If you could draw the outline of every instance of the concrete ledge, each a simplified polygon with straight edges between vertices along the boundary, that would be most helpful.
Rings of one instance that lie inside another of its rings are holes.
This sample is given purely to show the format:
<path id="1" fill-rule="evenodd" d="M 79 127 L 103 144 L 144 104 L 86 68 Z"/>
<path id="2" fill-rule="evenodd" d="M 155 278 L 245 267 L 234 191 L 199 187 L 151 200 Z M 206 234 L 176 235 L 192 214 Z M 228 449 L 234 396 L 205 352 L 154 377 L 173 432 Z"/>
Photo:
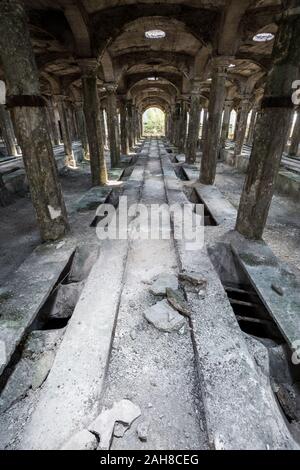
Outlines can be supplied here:
<path id="1" fill-rule="evenodd" d="M 26 174 L 24 169 L 18 169 L 18 170 L 8 173 L 4 174 L 3 177 L 3 181 L 7 190 L 12 193 L 24 192 L 24 191 L 28 190 L 28 186 L 27 181 Z"/>
<path id="2" fill-rule="evenodd" d="M 4 371 L 16 349 L 22 340 L 56 283 L 75 249 L 75 243 L 71 240 L 58 243 L 41 245 L 35 250 L 17 270 L 12 280 L 3 285 L 0 290 L 0 307 L 1 311 L 0 320 L 0 345 L 2 342 L 3 356 L 0 365 L 0 375 Z"/>
<path id="3" fill-rule="evenodd" d="M 195 187 L 195 191 L 202 200 L 217 223 L 218 225 L 227 224 L 234 227 L 237 215 L 237 211 L 232 205 L 222 194 L 216 186 L 210 186 L 200 185 Z"/>
<path id="4" fill-rule="evenodd" d="M 86 212 L 96 210 L 99 206 L 105 202 L 112 191 L 112 186 L 95 186 L 85 193 L 71 208 L 71 212 Z M 124 169 L 116 168 L 108 171 L 108 176 L 110 181 L 116 181 L 120 179 L 124 173 Z"/>
<path id="5" fill-rule="evenodd" d="M 277 177 L 276 185 L 276 189 L 280 194 L 286 195 L 295 199 L 299 202 L 300 192 L 300 174 L 297 174 L 290 171 L 284 170 L 280 170 Z"/>

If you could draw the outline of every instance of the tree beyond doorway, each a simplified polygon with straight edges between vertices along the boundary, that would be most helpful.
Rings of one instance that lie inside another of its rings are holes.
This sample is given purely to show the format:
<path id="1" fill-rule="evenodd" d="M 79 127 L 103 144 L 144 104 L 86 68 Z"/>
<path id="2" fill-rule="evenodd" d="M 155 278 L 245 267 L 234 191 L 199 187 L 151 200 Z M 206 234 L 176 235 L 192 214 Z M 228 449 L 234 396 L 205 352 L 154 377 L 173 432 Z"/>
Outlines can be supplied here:
<path id="1" fill-rule="evenodd" d="M 146 110 L 143 116 L 143 131 L 144 135 L 151 136 L 160 136 L 165 134 L 165 114 L 160 108 L 153 107 Z"/>

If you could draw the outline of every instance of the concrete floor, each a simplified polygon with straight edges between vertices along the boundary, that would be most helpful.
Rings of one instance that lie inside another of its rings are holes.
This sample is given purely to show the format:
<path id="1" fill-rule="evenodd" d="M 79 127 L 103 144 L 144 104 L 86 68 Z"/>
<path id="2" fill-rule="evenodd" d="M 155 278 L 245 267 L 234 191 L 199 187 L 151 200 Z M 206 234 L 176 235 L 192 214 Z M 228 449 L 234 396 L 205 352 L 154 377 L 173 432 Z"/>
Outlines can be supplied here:
<path id="1" fill-rule="evenodd" d="M 261 358 L 252 358 L 250 349 L 244 343 L 244 334 L 239 328 L 217 275 L 213 269 L 205 249 L 199 254 L 209 285 L 207 296 L 197 308 L 195 318 L 190 322 L 185 318 L 185 326 L 181 332 L 163 333 L 148 323 L 144 315 L 146 310 L 158 301 L 149 290 L 154 278 L 164 272 L 178 274 L 181 268 L 173 238 L 156 241 L 134 240 L 127 244 L 106 245 L 111 251 L 111 260 L 105 260 L 105 244 L 96 263 L 66 328 L 58 330 L 59 334 L 55 341 L 44 331 L 47 348 L 35 344 L 34 354 L 29 356 L 31 371 L 40 386 L 25 388 L 22 394 L 14 384 L 22 385 L 27 379 L 24 369 L 16 370 L 10 390 L 10 406 L 0 416 L 0 448 L 11 449 L 43 448 L 60 448 L 76 429 L 83 429 L 105 408 L 111 408 L 115 402 L 126 398 L 141 408 L 141 416 L 122 437 L 113 437 L 111 448 L 116 450 L 135 449 L 207 449 L 213 446 L 234 448 L 235 439 L 247 446 L 246 434 L 250 429 L 254 448 L 294 448 L 295 444 L 291 438 L 277 406 L 267 398 L 273 394 L 261 371 L 265 367 Z M 0 282 L 8 278 L 39 242 L 30 200 L 17 198 L 13 205 L 0 209 L 0 223 L 6 222 L 0 233 L 0 240 L 2 244 Z M 298 206 L 286 199 L 275 195 L 271 210 L 265 237 L 279 259 L 290 262 L 296 271 L 300 269 L 300 223 L 296 216 Z M 146 204 L 167 203 L 165 167 L 159 157 L 164 145 L 155 140 L 144 142 L 136 169 L 140 179 L 130 181 L 124 187 L 134 202 Z M 88 165 L 84 164 L 76 171 L 69 170 L 61 180 L 68 209 L 90 186 Z M 220 164 L 216 184 L 233 205 L 237 207 L 244 178 L 226 165 Z M 229 408 L 217 408 L 227 400 L 236 407 L 235 396 L 242 398 L 244 409 L 240 422 L 247 422 L 245 436 L 238 428 L 235 435 L 222 437 L 228 422 L 236 420 Z M 138 439 L 137 430 L 142 423 L 147 429 L 147 440 Z M 238 391 L 237 383 L 250 381 L 252 386 Z M 260 410 L 268 415 L 269 422 L 261 422 Z M 103 286 L 103 275 L 108 283 L 104 294 L 97 285 Z M 102 328 L 101 320 L 105 317 L 110 310 L 110 318 Z M 199 351 L 203 360 L 202 379 L 199 363 Z M 261 396 L 260 408 L 251 403 Z M 223 386 L 229 387 L 233 391 L 224 395 Z M 106 340 L 105 354 L 100 347 Z M 203 399 L 203 390 L 207 393 L 205 406 Z M 96 239 L 95 233 L 91 231 L 89 237 Z M 22 359 L 28 360 L 28 350 Z M 118 274 L 113 278 L 114 268 Z"/>

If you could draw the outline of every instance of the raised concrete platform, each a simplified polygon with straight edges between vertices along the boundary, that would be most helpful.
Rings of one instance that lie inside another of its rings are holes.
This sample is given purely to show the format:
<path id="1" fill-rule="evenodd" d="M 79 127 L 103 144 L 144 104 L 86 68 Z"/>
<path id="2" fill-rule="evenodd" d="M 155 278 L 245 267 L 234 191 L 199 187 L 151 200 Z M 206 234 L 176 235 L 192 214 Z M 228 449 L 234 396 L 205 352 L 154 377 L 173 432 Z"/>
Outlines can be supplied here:
<path id="1" fill-rule="evenodd" d="M 288 196 L 293 198 L 297 201 L 299 201 L 300 195 L 300 174 L 294 173 L 290 171 L 286 170 L 280 170 L 277 177 L 276 186 L 276 190 L 280 193 Z"/>
<path id="2" fill-rule="evenodd" d="M 9 363 L 12 356 L 21 341 L 38 314 L 40 309 L 48 297 L 75 250 L 75 245 L 74 241 L 68 239 L 63 242 L 42 245 L 35 250 L 18 269 L 13 278 L 2 286 L 0 292 L 0 307 L 1 311 L 0 320 L 0 345 L 1 349 L 0 374 L 2 373 Z"/>

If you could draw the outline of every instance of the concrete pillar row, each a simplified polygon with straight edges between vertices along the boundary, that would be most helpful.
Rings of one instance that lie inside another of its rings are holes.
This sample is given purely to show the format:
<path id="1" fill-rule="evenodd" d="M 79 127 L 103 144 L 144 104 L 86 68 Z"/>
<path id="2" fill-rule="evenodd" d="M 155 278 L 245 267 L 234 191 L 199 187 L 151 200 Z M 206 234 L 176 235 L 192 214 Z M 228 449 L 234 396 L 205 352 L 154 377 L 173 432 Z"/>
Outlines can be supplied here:
<path id="1" fill-rule="evenodd" d="M 209 110 L 209 119 L 206 139 L 204 143 L 203 155 L 201 161 L 200 182 L 207 185 L 211 185 L 215 182 L 216 169 L 220 143 L 222 120 L 222 114 L 225 100 L 226 92 L 225 86 L 226 82 L 228 68 L 233 59 L 234 58 L 221 56 L 213 58 L 212 65 L 212 78 L 208 112 Z"/>
<path id="2" fill-rule="evenodd" d="M 236 229 L 240 234 L 252 239 L 261 239 L 265 227 L 283 152 L 294 108 L 291 98 L 292 83 L 299 78 L 300 48 L 300 14 L 299 9 L 294 7 L 298 6 L 298 0 L 287 0 L 286 7 L 290 8 L 281 18 L 273 49 L 272 60 L 273 65 L 268 74 L 260 112 L 258 116 L 255 128 L 254 142 L 250 158 L 249 165 L 239 207 Z"/>
<path id="3" fill-rule="evenodd" d="M 19 144 L 22 150 L 25 167 L 33 204 L 35 209 L 42 240 L 48 241 L 56 240 L 64 236 L 68 229 L 67 214 L 58 177 L 49 130 L 45 123 L 47 118 L 44 99 L 41 95 L 39 76 L 31 43 L 26 14 L 23 5 L 19 1 L 3 0 L 0 4 L 0 57 L 9 92 L 6 98 L 7 105 L 11 111 Z"/>
<path id="4" fill-rule="evenodd" d="M 82 72 L 82 81 L 83 95 L 84 111 L 89 148 L 92 183 L 95 186 L 100 185 L 104 185 L 108 182 L 106 163 L 104 153 L 100 115 L 100 106 L 97 85 L 98 79 L 97 77 L 98 63 L 96 59 L 83 59 L 78 62 Z"/>
<path id="5" fill-rule="evenodd" d="M 200 84 L 194 83 L 192 88 L 190 108 L 189 122 L 186 149 L 186 158 L 188 163 L 194 163 L 196 160 L 196 155 L 198 143 L 200 126 L 200 115 L 201 111 L 200 104 L 200 95 L 201 91 Z"/>
<path id="6" fill-rule="evenodd" d="M 6 109 L 5 105 L 0 105 L 0 127 L 7 151 L 8 156 L 17 156 L 18 154 L 15 135 L 9 111 Z"/>
<path id="7" fill-rule="evenodd" d="M 113 83 L 109 83 L 105 85 L 107 101 L 107 110 L 108 128 L 108 132 L 110 152 L 111 162 L 111 166 L 114 167 L 118 166 L 120 162 L 120 145 L 119 126 L 119 122 L 117 110 L 117 97 L 116 95 L 117 85 Z"/>
<path id="8" fill-rule="evenodd" d="M 291 143 L 289 149 L 289 155 L 292 156 L 297 156 L 299 155 L 300 135 L 300 109 L 298 108 L 296 112 L 296 118 L 295 125 L 293 131 L 293 133 L 291 139 Z"/>

